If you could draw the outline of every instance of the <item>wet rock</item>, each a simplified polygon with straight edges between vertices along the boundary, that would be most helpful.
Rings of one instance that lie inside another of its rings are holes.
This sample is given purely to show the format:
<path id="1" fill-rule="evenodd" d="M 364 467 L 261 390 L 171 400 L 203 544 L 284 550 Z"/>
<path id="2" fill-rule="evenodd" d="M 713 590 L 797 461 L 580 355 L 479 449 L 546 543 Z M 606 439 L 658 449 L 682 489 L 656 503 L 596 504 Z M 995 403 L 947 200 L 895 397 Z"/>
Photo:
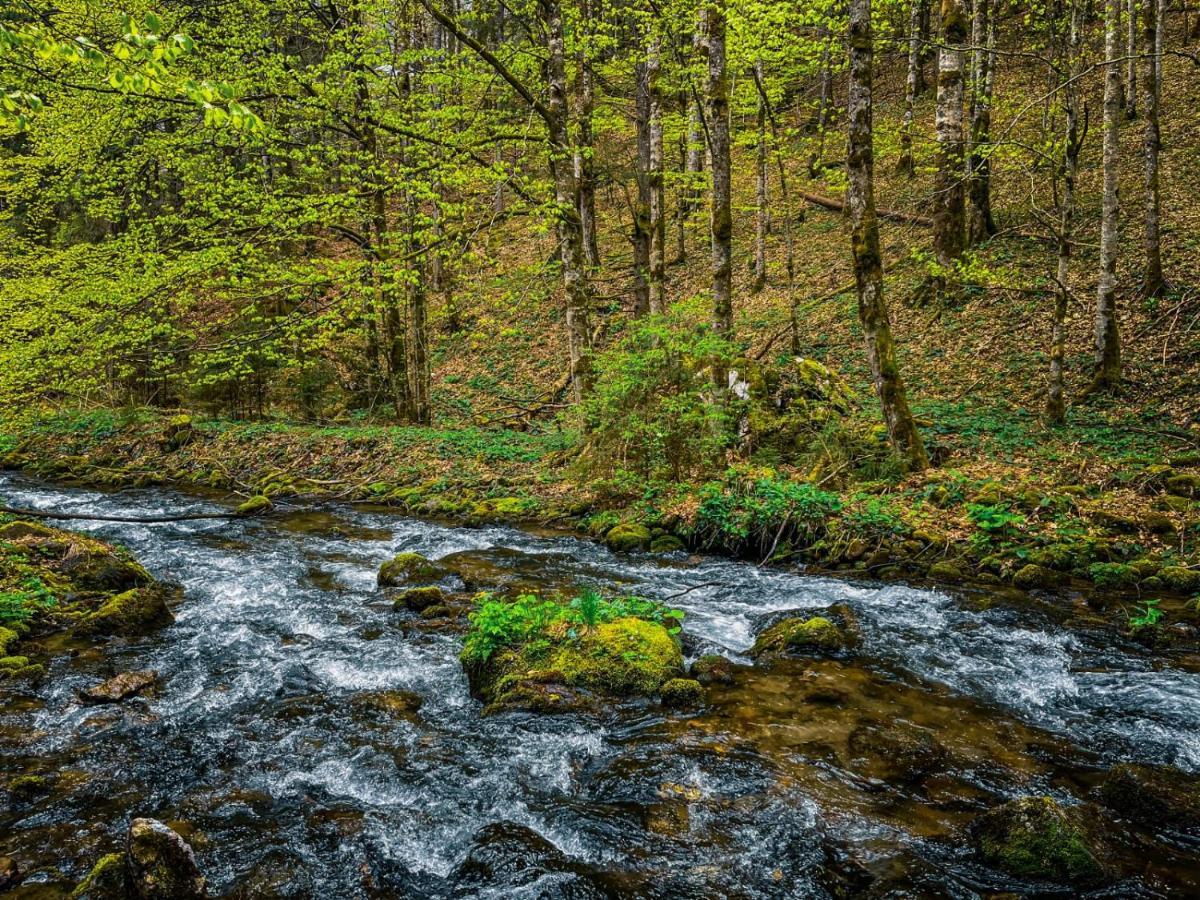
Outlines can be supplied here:
<path id="1" fill-rule="evenodd" d="M 200 900 L 207 897 L 206 882 L 197 865 L 192 849 L 176 832 L 160 821 L 139 817 L 131 823 L 127 837 L 127 859 L 129 882 L 132 894 L 140 900 Z"/>
<path id="2" fill-rule="evenodd" d="M 690 810 L 687 802 L 677 800 L 650 804 L 643 810 L 643 824 L 647 831 L 667 837 L 677 837 L 688 834 L 690 827 Z"/>
<path id="3" fill-rule="evenodd" d="M 966 580 L 966 576 L 961 567 L 956 563 L 944 560 L 935 563 L 928 569 L 928 576 L 931 580 L 947 583 L 960 583 Z"/>
<path id="4" fill-rule="evenodd" d="M 732 684 L 734 679 L 732 663 L 726 657 L 716 654 L 708 654 L 697 659 L 691 666 L 691 676 L 703 685 L 714 684 Z"/>
<path id="5" fill-rule="evenodd" d="M 1041 566 L 1030 564 L 1018 570 L 1013 576 L 1013 583 L 1016 587 L 1027 590 L 1037 588 L 1051 588 L 1063 585 L 1068 580 L 1063 573 Z"/>
<path id="6" fill-rule="evenodd" d="M 153 586 L 131 589 L 112 597 L 98 609 L 86 616 L 77 626 L 77 630 L 82 634 L 136 636 L 173 623 L 174 618 L 167 604 L 168 599 L 174 593 L 162 586 Z"/>
<path id="7" fill-rule="evenodd" d="M 904 723 L 884 723 L 866 722 L 855 728 L 848 737 L 848 748 L 852 756 L 867 759 L 872 769 L 880 774 L 884 780 L 906 783 L 915 783 L 943 768 L 948 757 L 944 747 L 929 731 Z"/>
<path id="8" fill-rule="evenodd" d="M 80 698 L 86 703 L 94 704 L 117 703 L 146 691 L 154 686 L 157 680 L 157 672 L 150 670 L 143 670 L 122 673 L 98 685 L 80 691 Z"/>
<path id="9" fill-rule="evenodd" d="M 664 554 L 684 551 L 686 546 L 682 539 L 672 534 L 663 534 L 653 538 L 650 544 L 649 549 L 651 553 L 660 554 Z"/>
<path id="10" fill-rule="evenodd" d="M 70 579 L 75 589 L 85 591 L 126 591 L 135 588 L 153 585 L 155 581 L 141 565 L 119 552 L 93 541 L 80 541 L 72 543 L 59 564 L 60 571 Z"/>
<path id="11" fill-rule="evenodd" d="M 554 898 L 570 898 L 574 900 L 597 900 L 609 896 L 591 876 L 585 865 L 572 860 L 552 843 L 531 829 L 514 823 L 500 822 L 486 826 L 476 835 L 471 848 L 453 875 L 454 897 L 475 897 L 486 891 L 491 894 L 533 896 L 547 900 Z M 523 890 L 537 883 L 537 893 L 525 894 Z"/>
<path id="12" fill-rule="evenodd" d="M 822 615 L 809 618 L 795 617 L 786 618 L 771 626 L 759 634 L 750 653 L 756 660 L 792 654 L 801 655 L 837 655 L 853 650 L 860 643 L 860 634 L 856 618 L 848 607 L 840 605 L 830 608 Z"/>
<path id="13" fill-rule="evenodd" d="M 643 525 L 632 523 L 623 523 L 617 525 L 608 531 L 605 537 L 605 542 L 610 549 L 617 552 L 630 552 L 647 549 L 651 545 L 652 537 L 650 530 Z"/>
<path id="14" fill-rule="evenodd" d="M 383 587 L 420 586 L 434 585 L 450 576 L 450 572 L 443 566 L 415 553 L 401 553 L 382 565 L 378 575 L 378 584 Z"/>
<path id="15" fill-rule="evenodd" d="M 1090 834 L 1079 811 L 1065 808 L 1049 797 L 1025 797 L 1008 802 L 977 817 L 971 826 L 971 837 L 976 848 L 985 862 L 1018 876 L 1069 883 L 1088 884 L 1102 880 L 1105 874 L 1101 859 L 1103 855 L 1098 842 Z"/>
<path id="16" fill-rule="evenodd" d="M 447 596 L 441 588 L 434 586 L 423 586 L 425 587 L 410 588 L 404 591 L 396 597 L 393 605 L 396 610 L 406 610 L 418 612 L 437 606 L 445 606 Z"/>
<path id="17" fill-rule="evenodd" d="M 1103 803 L 1121 816 L 1149 827 L 1167 826 L 1193 832 L 1200 831 L 1200 776 L 1185 773 L 1171 767 L 1136 764 L 1122 764 L 1113 768 L 1107 775 L 1101 787 L 1100 796 Z"/>
<path id="18" fill-rule="evenodd" d="M 1182 566 L 1165 566 L 1158 572 L 1157 576 L 1166 587 L 1181 593 L 1192 593 L 1200 591 L 1200 570 L 1187 568 Z"/>
<path id="19" fill-rule="evenodd" d="M 8 857 L 0 857 L 0 893 L 14 887 L 21 882 L 23 875 L 21 870 L 16 861 Z"/>
<path id="20" fill-rule="evenodd" d="M 16 777 L 8 782 L 6 789 L 13 798 L 21 802 L 29 802 L 49 794 L 54 785 L 54 778 L 50 776 L 29 774 Z"/>
<path id="21" fill-rule="evenodd" d="M 514 580 L 522 569 L 522 563 L 529 564 L 533 560 L 528 555 L 508 548 L 491 548 L 479 551 L 471 550 L 450 554 L 438 562 L 463 582 L 468 591 L 477 591 L 495 589 L 503 586 Z"/>
<path id="22" fill-rule="evenodd" d="M 660 694 L 663 705 L 675 708 L 690 708 L 702 704 L 704 699 L 704 688 L 698 680 L 681 678 L 674 678 L 663 684 Z"/>
<path id="23" fill-rule="evenodd" d="M 235 511 L 238 515 L 245 516 L 250 516 L 259 513 L 269 511 L 272 507 L 272 503 L 270 499 L 263 495 L 256 495 L 251 497 L 236 507 Z"/>
<path id="24" fill-rule="evenodd" d="M 405 718 L 413 716 L 420 710 L 424 699 L 416 692 L 403 690 L 385 690 L 365 693 L 356 695 L 351 702 L 357 708 Z"/>
<path id="25" fill-rule="evenodd" d="M 70 900 L 122 900 L 128 896 L 125 857 L 119 853 L 112 853 L 100 858 L 87 876 L 74 890 L 70 895 Z"/>

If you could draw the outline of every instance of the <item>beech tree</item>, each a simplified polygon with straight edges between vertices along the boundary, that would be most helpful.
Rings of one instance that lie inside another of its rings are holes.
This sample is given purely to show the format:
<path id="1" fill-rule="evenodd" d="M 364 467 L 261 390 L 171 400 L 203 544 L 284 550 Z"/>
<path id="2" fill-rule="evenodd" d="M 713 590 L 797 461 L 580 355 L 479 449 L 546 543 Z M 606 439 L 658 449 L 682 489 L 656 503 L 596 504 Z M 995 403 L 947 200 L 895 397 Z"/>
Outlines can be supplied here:
<path id="1" fill-rule="evenodd" d="M 1105 59 L 1103 171 L 1103 193 L 1101 227 L 1100 268 L 1095 315 L 1095 374 L 1092 390 L 1113 390 L 1119 386 L 1121 375 L 1121 351 L 1117 307 L 1117 268 L 1120 238 L 1119 173 L 1120 150 L 1119 131 L 1121 108 L 1121 69 L 1119 61 L 1121 50 L 1120 32 L 1121 0 L 1106 0 L 1105 25 Z"/>

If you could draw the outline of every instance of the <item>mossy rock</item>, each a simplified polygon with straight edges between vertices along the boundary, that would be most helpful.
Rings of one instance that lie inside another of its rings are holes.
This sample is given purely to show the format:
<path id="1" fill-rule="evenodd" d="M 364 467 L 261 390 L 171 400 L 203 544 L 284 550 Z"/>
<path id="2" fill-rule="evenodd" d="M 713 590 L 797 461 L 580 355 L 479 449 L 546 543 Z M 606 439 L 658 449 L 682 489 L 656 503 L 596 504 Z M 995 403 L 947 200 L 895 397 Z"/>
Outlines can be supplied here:
<path id="1" fill-rule="evenodd" d="M 664 554 L 678 552 L 685 550 L 686 546 L 682 539 L 672 534 L 663 534 L 653 538 L 649 547 L 650 552 L 658 554 Z"/>
<path id="2" fill-rule="evenodd" d="M 63 538 L 63 533 L 39 523 L 20 520 L 6 523 L 0 525 L 0 540 L 13 542 L 32 537 L 47 540 Z"/>
<path id="3" fill-rule="evenodd" d="M 786 618 L 768 628 L 759 634 L 750 653 L 753 658 L 760 659 L 792 654 L 805 655 L 836 655 L 846 653 L 858 646 L 860 636 L 856 620 L 848 609 L 840 606 L 827 611 L 827 615 L 815 616 L 810 618 L 794 617 Z"/>
<path id="4" fill-rule="evenodd" d="M 70 900 L 117 900 L 128 896 L 126 876 L 125 857 L 120 853 L 113 853 L 101 857 L 84 880 L 78 885 L 70 895 Z"/>
<path id="5" fill-rule="evenodd" d="M 192 849 L 178 833 L 163 823 L 152 819 L 139 818 L 133 820 L 128 831 L 126 856 L 131 893 L 141 900 L 204 900 L 207 896 L 206 882 L 197 865 Z"/>
<path id="6" fill-rule="evenodd" d="M 1103 880 L 1105 873 L 1101 861 L 1102 853 L 1097 842 L 1093 839 L 1077 811 L 1066 809 L 1049 797 L 1025 797 L 1008 802 L 979 816 L 971 825 L 974 844 L 985 862 L 1017 876 L 1076 884 L 1090 884 Z"/>
<path id="7" fill-rule="evenodd" d="M 1143 528 L 1153 534 L 1160 535 L 1170 535 L 1176 533 L 1176 526 L 1174 520 L 1166 513 L 1150 511 L 1143 514 L 1142 519 L 1142 524 Z"/>
<path id="8" fill-rule="evenodd" d="M 127 591 L 131 589 L 153 585 L 155 581 L 142 566 L 121 552 L 115 551 L 99 542 L 81 541 L 71 546 L 59 567 L 63 574 L 69 578 L 74 588 L 81 591 Z"/>
<path id="9" fill-rule="evenodd" d="M 1089 567 L 1088 574 L 1097 586 L 1114 588 L 1125 587 L 1137 584 L 1140 578 L 1136 570 L 1130 565 L 1119 563 L 1094 563 Z"/>
<path id="10" fill-rule="evenodd" d="M 20 640 L 20 635 L 11 628 L 0 626 L 0 656 L 6 656 L 16 645 Z"/>
<path id="11" fill-rule="evenodd" d="M 418 586 L 434 585 L 451 576 L 450 572 L 442 566 L 416 553 L 407 552 L 399 554 L 381 566 L 378 576 L 378 584 L 383 587 Z"/>
<path id="12" fill-rule="evenodd" d="M 632 552 L 646 549 L 651 545 L 652 537 L 650 530 L 644 525 L 633 523 L 621 523 L 609 530 L 605 537 L 605 542 L 610 549 L 617 552 Z"/>
<path id="13" fill-rule="evenodd" d="M 191 442 L 195 434 L 192 418 L 187 415 L 178 415 L 169 420 L 165 429 L 163 445 L 165 450 L 172 452 L 182 448 Z"/>
<path id="14" fill-rule="evenodd" d="M 923 729 L 901 723 L 863 722 L 848 735 L 848 750 L 852 756 L 866 759 L 869 765 L 880 771 L 887 780 L 905 783 L 915 783 L 944 767 L 947 757 L 946 748 L 930 733 Z"/>
<path id="15" fill-rule="evenodd" d="M 6 656 L 0 658 L 0 672 L 5 671 L 12 671 L 22 669 L 30 665 L 30 659 L 25 656 Z"/>
<path id="16" fill-rule="evenodd" d="M 272 502 L 267 496 L 259 494 L 251 497 L 236 507 L 235 512 L 241 516 L 251 516 L 261 512 L 269 511 L 272 507 Z"/>
<path id="17" fill-rule="evenodd" d="M 46 795 L 53 789 L 54 779 L 46 776 L 30 774 L 16 777 L 7 783 L 6 789 L 13 798 L 23 802 L 27 802 Z"/>
<path id="18" fill-rule="evenodd" d="M 11 682 L 37 682 L 44 678 L 46 674 L 45 666 L 41 664 L 27 664 L 23 666 L 0 669 L 0 680 Z M 25 660 L 25 657 L 8 657 L 7 659 Z"/>
<path id="19" fill-rule="evenodd" d="M 1107 775 L 1101 787 L 1100 795 L 1102 802 L 1123 817 L 1152 828 L 1164 825 L 1189 831 L 1200 829 L 1200 777 L 1168 767 L 1126 763 L 1114 767 Z"/>
<path id="20" fill-rule="evenodd" d="M 729 659 L 717 654 L 709 654 L 699 658 L 692 664 L 690 672 L 691 677 L 703 685 L 714 684 L 732 684 L 734 679 L 733 672 L 733 666 Z"/>
<path id="21" fill-rule="evenodd" d="M 174 619 L 167 602 L 173 592 L 162 586 L 134 588 L 111 598 L 98 609 L 84 617 L 75 628 L 81 634 L 137 636 L 173 623 Z"/>
<path id="22" fill-rule="evenodd" d="M 687 678 L 675 678 L 665 682 L 660 691 L 661 702 L 665 706 L 676 708 L 688 708 L 697 706 L 703 703 L 704 697 L 704 688 L 698 680 Z"/>
<path id="23" fill-rule="evenodd" d="M 420 612 L 433 607 L 444 606 L 448 595 L 438 586 L 423 586 L 405 590 L 396 597 L 393 606 L 396 610 L 405 610 Z"/>
<path id="24" fill-rule="evenodd" d="M 1064 574 L 1043 566 L 1028 564 L 1017 571 L 1013 576 L 1013 584 L 1017 587 L 1027 590 L 1038 588 L 1052 588 L 1064 585 L 1068 579 Z"/>
<path id="25" fill-rule="evenodd" d="M 1169 494 L 1190 499 L 1200 499 L 1200 475 L 1189 473 L 1170 476 L 1165 481 L 1165 487 Z"/>
<path id="26" fill-rule="evenodd" d="M 1182 593 L 1188 594 L 1200 591 L 1200 570 L 1192 569 L 1180 566 L 1165 566 L 1158 571 L 1157 576 L 1167 588 Z"/>
<path id="27" fill-rule="evenodd" d="M 966 576 L 961 567 L 956 563 L 948 561 L 939 561 L 930 566 L 927 577 L 935 581 L 947 583 L 960 583 L 966 580 Z"/>

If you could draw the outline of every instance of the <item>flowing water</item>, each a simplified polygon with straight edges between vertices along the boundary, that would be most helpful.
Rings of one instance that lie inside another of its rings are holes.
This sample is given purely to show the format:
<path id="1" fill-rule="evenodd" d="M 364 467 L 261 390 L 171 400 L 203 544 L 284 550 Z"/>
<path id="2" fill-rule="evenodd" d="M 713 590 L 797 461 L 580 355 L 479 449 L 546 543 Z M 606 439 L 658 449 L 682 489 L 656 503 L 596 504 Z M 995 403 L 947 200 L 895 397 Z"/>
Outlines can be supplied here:
<path id="1" fill-rule="evenodd" d="M 1087 799 L 1106 766 L 1126 759 L 1200 770 L 1200 676 L 1160 666 L 1135 645 L 1116 645 L 1110 632 L 1069 631 L 1036 605 L 1003 605 L 904 586 L 846 582 L 708 558 L 619 556 L 575 538 L 513 529 L 450 527 L 357 508 L 331 508 L 249 520 L 206 520 L 156 526 L 81 521 L 70 526 L 127 546 L 155 575 L 184 585 L 175 625 L 141 640 L 59 656 L 36 696 L 0 705 L 0 760 L 6 773 L 57 771 L 58 787 L 50 797 L 0 808 L 0 852 L 77 880 L 98 856 L 115 848 L 131 814 L 172 821 L 193 843 L 215 894 L 248 897 L 974 897 L 1040 891 L 977 865 L 962 836 L 971 816 L 1010 797 L 1039 792 L 1072 804 Z M 733 686 L 710 688 L 705 709 L 673 715 L 650 703 L 627 705 L 601 718 L 512 714 L 482 717 L 457 660 L 460 638 L 394 611 L 374 585 L 379 564 L 401 550 L 436 556 L 478 550 L 537 584 L 590 584 L 661 599 L 704 584 L 670 602 L 686 611 L 685 646 L 691 654 L 719 651 L 739 664 Z M 857 662 L 809 660 L 753 668 L 745 655 L 763 621 L 785 610 L 819 609 L 847 602 L 862 620 L 865 644 Z M 214 503 L 157 489 L 105 493 L 51 486 L 0 473 L 0 491 L 14 505 L 95 514 L 176 514 L 217 509 Z M 1094 897 L 1200 896 L 1196 844 L 1170 834 L 1139 836 L 1122 880 Z M 915 780 L 854 736 L 899 725 L 935 737 L 946 749 L 936 771 Z M 155 669 L 162 682 L 156 697 L 98 709 L 78 703 L 78 689 L 130 669 Z M 424 699 L 415 718 L 378 717 L 351 702 L 361 692 L 412 689 Z"/>

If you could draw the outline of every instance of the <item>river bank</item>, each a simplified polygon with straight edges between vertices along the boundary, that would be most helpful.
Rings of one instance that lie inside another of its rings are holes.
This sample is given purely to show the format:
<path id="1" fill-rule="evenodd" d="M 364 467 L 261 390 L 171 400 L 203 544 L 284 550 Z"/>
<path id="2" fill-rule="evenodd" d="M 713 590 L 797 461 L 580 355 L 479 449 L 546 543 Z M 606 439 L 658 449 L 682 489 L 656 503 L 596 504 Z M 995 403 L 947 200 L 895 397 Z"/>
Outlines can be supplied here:
<path id="1" fill-rule="evenodd" d="M 1058 471 L 974 466 L 946 467 L 903 480 L 846 484 L 840 489 L 792 470 L 737 465 L 710 482 L 642 485 L 638 490 L 587 477 L 577 437 L 568 434 L 388 427 L 335 428 L 269 423 L 204 422 L 183 416 L 93 414 L 53 416 L 37 423 L 0 427 L 0 464 L 41 476 L 108 488 L 162 485 L 295 502 L 357 502 L 466 525 L 505 523 L 559 527 L 603 540 L 616 549 L 669 551 L 682 548 L 865 577 L 1071 596 L 1083 591 L 1113 626 L 1160 644 L 1193 646 L 1200 623 L 1192 598 L 1200 594 L 1200 452 L 1124 456 L 1119 464 L 1097 460 L 1071 484 Z"/>

